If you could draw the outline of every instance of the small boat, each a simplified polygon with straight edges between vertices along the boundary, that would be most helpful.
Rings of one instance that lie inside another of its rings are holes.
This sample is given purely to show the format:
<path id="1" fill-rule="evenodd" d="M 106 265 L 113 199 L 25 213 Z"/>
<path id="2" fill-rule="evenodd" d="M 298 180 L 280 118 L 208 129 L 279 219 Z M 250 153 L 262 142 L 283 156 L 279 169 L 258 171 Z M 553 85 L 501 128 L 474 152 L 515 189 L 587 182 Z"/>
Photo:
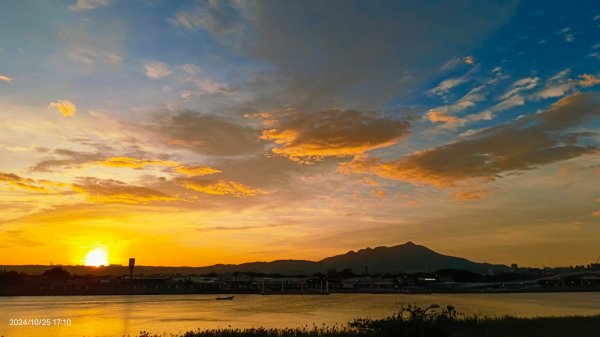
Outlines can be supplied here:
<path id="1" fill-rule="evenodd" d="M 220 297 L 216 297 L 215 300 L 233 300 L 235 296 L 230 296 L 224 297 L 218 296 Z"/>

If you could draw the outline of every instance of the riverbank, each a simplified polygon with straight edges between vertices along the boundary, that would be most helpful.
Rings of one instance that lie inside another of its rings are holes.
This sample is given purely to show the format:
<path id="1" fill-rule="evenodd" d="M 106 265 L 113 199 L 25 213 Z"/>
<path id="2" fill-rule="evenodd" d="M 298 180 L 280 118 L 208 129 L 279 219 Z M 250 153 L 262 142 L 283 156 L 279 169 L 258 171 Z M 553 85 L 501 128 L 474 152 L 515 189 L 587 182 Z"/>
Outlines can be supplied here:
<path id="1" fill-rule="evenodd" d="M 556 293 L 579 292 L 600 292 L 600 286 L 587 286 L 583 287 L 571 286 L 510 288 L 480 286 L 472 288 L 431 288 L 421 287 L 366 289 L 332 289 L 327 293 L 316 290 L 303 290 L 287 289 L 283 292 L 276 290 L 263 291 L 251 289 L 218 289 L 214 290 L 149 288 L 145 289 L 129 289 L 125 288 L 113 289 L 76 289 L 64 288 L 46 289 L 42 288 L 32 289 L 15 288 L 11 289 L 0 289 L 0 297 L 8 296 L 87 296 L 110 295 L 181 295 L 185 294 L 208 295 L 220 295 L 224 294 L 235 295 L 249 294 L 260 295 L 318 295 L 341 294 L 471 294 L 494 293 Z"/>
<path id="2" fill-rule="evenodd" d="M 600 316 L 547 317 L 529 318 L 505 317 L 497 318 L 472 316 L 460 317 L 454 313 L 450 306 L 441 313 L 431 314 L 421 308 L 412 308 L 402 313 L 379 320 L 363 319 L 357 319 L 345 326 L 306 326 L 302 328 L 269 329 L 263 328 L 239 329 L 221 329 L 189 331 L 178 336 L 183 337 L 376 337 L 475 337 L 479 336 L 494 337 L 600 337 Z M 141 332 L 137 337 L 162 337 L 163 335 Z"/>

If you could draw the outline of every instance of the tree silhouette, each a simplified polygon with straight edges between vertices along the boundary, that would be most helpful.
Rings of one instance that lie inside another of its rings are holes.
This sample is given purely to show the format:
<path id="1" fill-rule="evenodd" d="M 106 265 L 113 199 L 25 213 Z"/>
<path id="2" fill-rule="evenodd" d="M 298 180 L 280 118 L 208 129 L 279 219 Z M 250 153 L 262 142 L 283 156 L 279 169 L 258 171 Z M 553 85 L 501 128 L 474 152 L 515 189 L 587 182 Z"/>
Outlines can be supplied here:
<path id="1" fill-rule="evenodd" d="M 42 275 L 48 277 L 63 280 L 68 279 L 72 276 L 69 272 L 64 269 L 60 267 L 56 267 L 45 271 Z"/>

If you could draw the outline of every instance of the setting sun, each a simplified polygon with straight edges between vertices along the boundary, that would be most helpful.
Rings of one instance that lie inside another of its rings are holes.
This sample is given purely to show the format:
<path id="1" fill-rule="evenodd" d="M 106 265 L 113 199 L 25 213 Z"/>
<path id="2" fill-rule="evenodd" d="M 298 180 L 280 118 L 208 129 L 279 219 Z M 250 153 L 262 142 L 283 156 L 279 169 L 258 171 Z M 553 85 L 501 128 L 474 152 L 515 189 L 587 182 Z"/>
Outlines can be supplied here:
<path id="1" fill-rule="evenodd" d="M 92 250 L 86 255 L 85 260 L 85 265 L 88 266 L 107 266 L 108 264 L 108 253 L 105 249 L 101 248 L 97 248 Z"/>

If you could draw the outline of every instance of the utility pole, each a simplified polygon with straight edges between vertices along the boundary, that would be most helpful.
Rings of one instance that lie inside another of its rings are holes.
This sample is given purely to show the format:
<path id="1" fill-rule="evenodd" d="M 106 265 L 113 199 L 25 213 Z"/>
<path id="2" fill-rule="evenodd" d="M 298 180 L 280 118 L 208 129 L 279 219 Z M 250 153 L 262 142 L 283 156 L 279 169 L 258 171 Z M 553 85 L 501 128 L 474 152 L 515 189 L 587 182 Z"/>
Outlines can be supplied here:
<path id="1" fill-rule="evenodd" d="M 135 258 L 129 258 L 129 268 L 130 274 L 129 276 L 130 288 L 133 289 L 133 274 L 135 263 Z"/>

